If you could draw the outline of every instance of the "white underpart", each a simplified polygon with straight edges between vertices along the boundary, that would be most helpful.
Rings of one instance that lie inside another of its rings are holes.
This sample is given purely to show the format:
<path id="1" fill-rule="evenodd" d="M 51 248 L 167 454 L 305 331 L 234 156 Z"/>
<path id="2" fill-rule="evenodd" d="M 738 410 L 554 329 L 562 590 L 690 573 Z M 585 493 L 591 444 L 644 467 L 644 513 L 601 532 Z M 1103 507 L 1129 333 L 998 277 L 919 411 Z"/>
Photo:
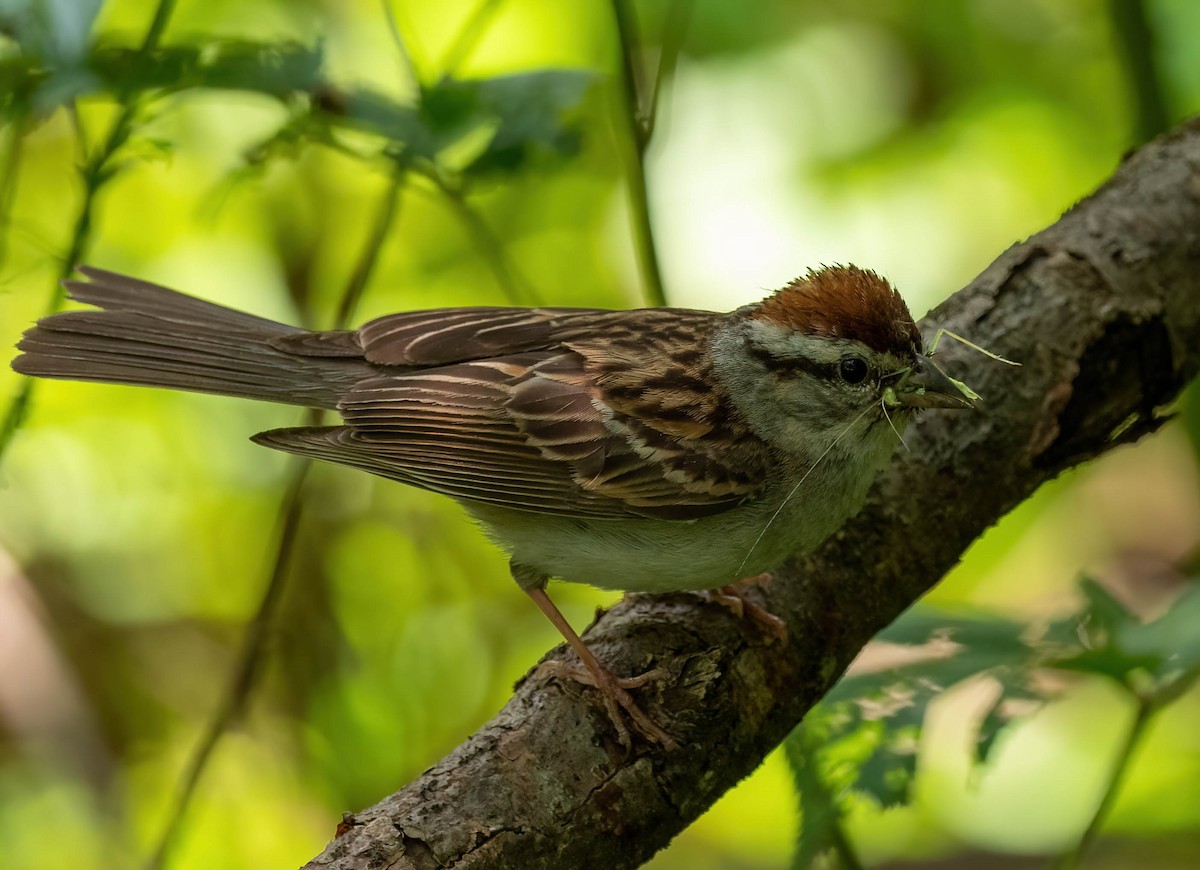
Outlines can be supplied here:
<path id="1" fill-rule="evenodd" d="M 740 575 L 753 553 L 771 526 L 799 489 L 808 478 L 820 465 L 834 447 L 873 406 L 867 406 L 858 414 L 826 448 L 814 463 L 791 489 L 767 522 L 744 557 L 738 571 Z"/>

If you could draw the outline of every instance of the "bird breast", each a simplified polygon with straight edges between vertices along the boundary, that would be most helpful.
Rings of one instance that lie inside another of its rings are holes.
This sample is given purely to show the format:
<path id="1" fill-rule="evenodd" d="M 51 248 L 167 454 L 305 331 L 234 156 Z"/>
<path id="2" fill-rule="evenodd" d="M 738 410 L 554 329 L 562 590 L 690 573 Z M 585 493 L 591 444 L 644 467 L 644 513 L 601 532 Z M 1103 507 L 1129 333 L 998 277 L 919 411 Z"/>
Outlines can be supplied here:
<path id="1" fill-rule="evenodd" d="M 517 562 L 553 578 L 631 592 L 664 592 L 713 588 L 768 571 L 794 555 L 810 552 L 860 507 L 872 476 L 843 463 L 828 463 L 803 477 L 807 470 L 783 471 L 760 496 L 716 515 L 689 520 L 575 518 L 517 511 L 488 504 L 464 502 L 464 506 L 483 525 L 485 532 Z"/>

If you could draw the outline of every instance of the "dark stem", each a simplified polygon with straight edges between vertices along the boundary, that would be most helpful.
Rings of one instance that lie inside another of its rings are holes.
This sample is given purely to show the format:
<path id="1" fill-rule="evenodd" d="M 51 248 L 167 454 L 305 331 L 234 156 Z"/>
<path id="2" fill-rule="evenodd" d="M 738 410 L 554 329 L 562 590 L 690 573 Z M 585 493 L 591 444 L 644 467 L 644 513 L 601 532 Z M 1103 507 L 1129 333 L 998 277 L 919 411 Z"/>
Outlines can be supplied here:
<path id="1" fill-rule="evenodd" d="M 46 306 L 45 314 L 50 315 L 60 310 L 65 294 L 61 281 L 68 277 L 83 258 L 90 244 L 94 206 L 97 195 L 114 173 L 108 165 L 115 154 L 128 139 L 139 102 L 127 93 L 117 93 L 122 108 L 104 143 L 85 163 L 80 172 L 84 187 L 83 199 L 73 230 L 70 244 Z M 0 464 L 30 406 L 35 388 L 34 379 L 24 379 L 0 424 Z M 146 53 L 156 46 L 170 19 L 177 0 L 160 0 L 139 51 Z M 82 141 L 83 134 L 76 113 L 72 113 L 77 133 Z"/>
<path id="2" fill-rule="evenodd" d="M 462 190 L 434 177 L 434 182 L 441 191 L 466 230 L 471 241 L 492 272 L 501 291 L 513 305 L 539 305 L 535 294 L 519 276 L 516 268 L 509 258 L 501 241 L 482 216 L 467 200 Z"/>
<path id="3" fill-rule="evenodd" d="M 646 77 L 639 61 L 639 43 L 636 23 L 625 0 L 611 0 L 620 49 L 619 78 L 623 102 L 622 121 L 625 127 L 622 151 L 629 197 L 635 250 L 648 304 L 655 306 L 666 305 L 666 300 L 647 189 L 645 157 L 652 136 L 664 82 L 675 70 L 683 34 L 690 11 L 690 0 L 675 0 L 670 10 L 652 90 L 647 93 Z"/>
<path id="4" fill-rule="evenodd" d="M 10 125 L 9 132 L 9 145 L 5 155 L 3 175 L 0 179 L 0 272 L 2 272 L 8 251 L 8 235 L 11 223 L 11 211 L 14 204 L 23 153 L 23 136 L 25 132 L 25 125 L 21 120 Z"/>
<path id="5" fill-rule="evenodd" d="M 140 49 L 142 53 L 149 52 L 157 46 L 174 10 L 177 0 L 160 0 L 144 38 Z"/>
<path id="6" fill-rule="evenodd" d="M 0 271 L 8 252 L 8 234 L 10 229 L 11 211 L 15 198 L 23 149 L 24 123 L 14 123 L 10 129 L 10 143 L 5 159 L 4 178 L 0 180 L 0 230 Z M 31 398 L 34 380 L 26 378 L 22 380 L 14 397 L 7 409 L 0 425 L 0 460 L 2 458 L 25 416 Z"/>
<path id="7" fill-rule="evenodd" d="M 1071 870 L 1079 866 L 1081 860 L 1097 836 L 1102 825 L 1106 821 L 1126 776 L 1135 750 L 1144 736 L 1147 727 L 1157 709 L 1152 700 L 1139 698 L 1136 713 L 1119 751 L 1104 792 L 1090 821 L 1075 846 L 1061 856 L 1055 864 L 1056 870 Z"/>
<path id="8" fill-rule="evenodd" d="M 660 54 L 652 91 L 649 96 L 644 112 L 644 133 L 647 143 L 653 135 L 656 127 L 658 111 L 661 101 L 661 95 L 666 82 L 673 80 L 684 35 L 687 29 L 693 9 L 693 0 L 673 0 L 664 29 Z"/>
<path id="9" fill-rule="evenodd" d="M 829 833 L 834 850 L 842 870 L 863 870 L 863 866 L 847 837 L 843 825 L 840 814 L 832 825 Z"/>
<path id="10" fill-rule="evenodd" d="M 250 622 L 239 653 L 233 676 L 220 706 L 210 721 L 194 751 L 156 850 L 147 863 L 147 870 L 156 870 L 164 866 L 178 838 L 187 810 L 220 739 L 243 713 L 265 658 L 267 643 L 286 584 L 296 533 L 305 505 L 304 485 L 311 463 L 307 458 L 293 462 L 280 509 L 280 531 L 269 578 L 255 615 Z M 400 197 L 406 177 L 405 169 L 397 165 L 378 208 L 371 230 L 342 292 L 335 317 L 334 328 L 345 328 L 363 294 L 378 263 L 381 251 L 398 213 Z M 303 426 L 321 425 L 323 413 L 320 409 L 307 409 Z"/>
<path id="11" fill-rule="evenodd" d="M 621 56 L 619 70 L 621 87 L 626 104 L 627 115 L 631 123 L 633 138 L 639 150 L 643 150 L 648 141 L 645 131 L 644 117 L 641 105 L 641 98 L 645 91 L 643 67 L 639 61 L 638 48 L 637 22 L 627 4 L 628 0 L 611 0 Z"/>
<path id="12" fill-rule="evenodd" d="M 1123 55 L 1136 115 L 1133 133 L 1136 145 L 1145 142 L 1167 129 L 1169 122 L 1169 110 L 1163 83 L 1156 67 L 1154 55 L 1154 37 L 1147 18 L 1144 0 L 1109 0 L 1110 17 L 1115 38 Z"/>
<path id="13" fill-rule="evenodd" d="M 336 311 L 332 329 L 343 329 L 347 327 L 378 263 L 379 255 L 396 218 L 402 192 L 407 176 L 403 167 L 397 165 L 392 174 L 386 194 L 380 203 L 366 243 L 353 269 Z"/>
<path id="14" fill-rule="evenodd" d="M 263 660 L 265 647 L 273 616 L 283 591 L 293 543 L 302 512 L 302 490 L 310 465 L 308 460 L 298 460 L 293 463 L 287 491 L 281 506 L 282 521 L 270 578 L 258 609 L 248 628 L 233 678 L 220 707 L 209 723 L 192 755 L 157 847 L 146 863 L 146 870 L 157 870 L 165 866 L 182 830 L 182 823 L 203 774 L 223 733 L 242 713 Z M 309 412 L 309 424 L 316 412 Z"/>

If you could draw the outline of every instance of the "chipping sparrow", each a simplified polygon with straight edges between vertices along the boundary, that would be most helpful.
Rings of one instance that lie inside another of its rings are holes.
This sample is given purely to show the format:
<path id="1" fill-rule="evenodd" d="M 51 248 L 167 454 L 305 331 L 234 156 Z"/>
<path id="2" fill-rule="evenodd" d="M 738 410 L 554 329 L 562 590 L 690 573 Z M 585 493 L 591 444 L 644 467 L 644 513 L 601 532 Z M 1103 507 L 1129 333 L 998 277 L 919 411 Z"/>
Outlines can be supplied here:
<path id="1" fill-rule="evenodd" d="M 354 331 L 312 332 L 244 314 L 137 280 L 92 268 L 80 269 L 89 280 L 66 282 L 73 298 L 103 309 L 59 313 L 28 330 L 12 367 L 28 375 L 169 387 L 338 410 L 344 425 L 268 430 L 252 440 L 277 449 L 343 464 L 457 498 L 508 554 L 514 578 L 563 633 L 587 669 L 576 676 L 599 688 L 622 742 L 629 743 L 621 709 L 639 734 L 668 747 L 675 743 L 626 692 L 654 674 L 617 679 L 592 655 L 544 592 L 550 577 L 636 592 L 709 589 L 761 573 L 793 554 L 810 551 L 855 512 L 916 408 L 970 408 L 966 395 L 923 355 L 922 339 L 901 296 L 881 277 L 855 267 L 832 267 L 809 273 L 765 300 L 733 311 L 468 308 L 410 312 L 381 317 Z"/>

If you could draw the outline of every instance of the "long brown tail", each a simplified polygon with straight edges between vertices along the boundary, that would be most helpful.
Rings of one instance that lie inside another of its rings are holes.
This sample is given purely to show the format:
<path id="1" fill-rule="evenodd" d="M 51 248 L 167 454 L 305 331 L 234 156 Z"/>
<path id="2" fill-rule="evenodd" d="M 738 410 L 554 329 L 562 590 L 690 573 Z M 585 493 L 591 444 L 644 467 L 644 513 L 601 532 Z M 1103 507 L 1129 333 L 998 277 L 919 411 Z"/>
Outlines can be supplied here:
<path id="1" fill-rule="evenodd" d="M 334 408 L 347 388 L 373 371 L 362 358 L 307 356 L 271 341 L 306 334 L 305 330 L 226 308 L 150 283 L 90 267 L 79 268 L 89 281 L 66 281 L 70 298 L 96 306 L 101 310 L 63 312 L 45 318 L 27 331 L 17 347 L 22 353 L 11 364 L 16 371 L 33 376 L 173 388 L 314 407 Z"/>

